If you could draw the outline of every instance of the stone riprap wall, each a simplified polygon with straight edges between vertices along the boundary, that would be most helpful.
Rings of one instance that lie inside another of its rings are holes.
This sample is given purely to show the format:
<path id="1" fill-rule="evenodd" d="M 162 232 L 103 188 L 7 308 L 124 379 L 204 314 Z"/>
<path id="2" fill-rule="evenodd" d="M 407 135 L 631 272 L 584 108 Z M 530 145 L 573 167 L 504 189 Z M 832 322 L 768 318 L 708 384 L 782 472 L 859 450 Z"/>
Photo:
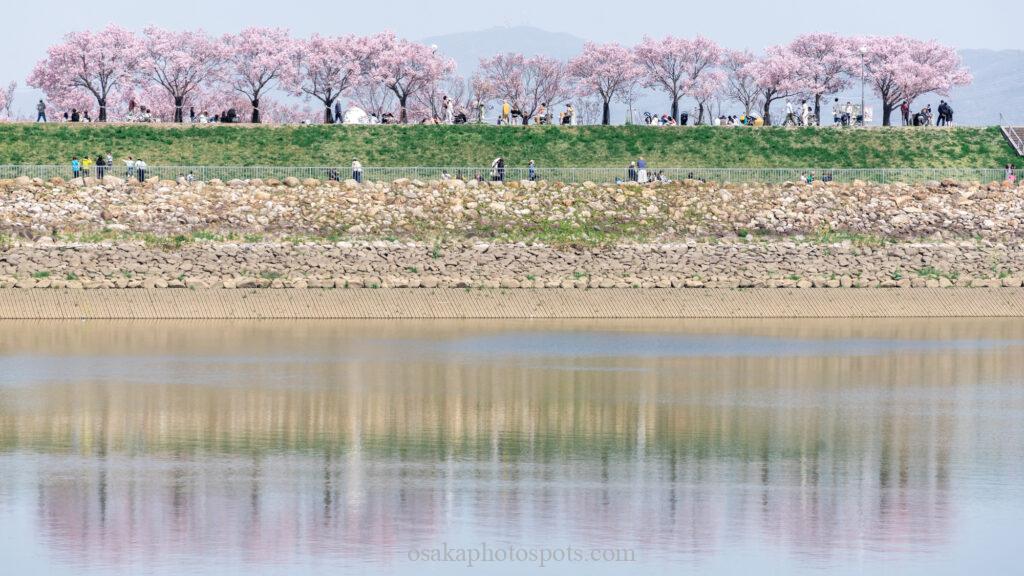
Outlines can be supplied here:
<path id="1" fill-rule="evenodd" d="M 1020 286 L 1024 268 L 1023 202 L 1017 190 L 1004 184 L 933 182 L 917 185 L 834 184 L 830 183 L 767 185 L 685 182 L 645 186 L 512 182 L 505 184 L 397 180 L 390 183 L 298 181 L 127 182 L 109 177 L 104 180 L 43 181 L 21 178 L 0 183 L 0 288 L 133 288 L 137 287 L 258 288 L 456 287 L 461 288 L 875 287 Z M 577 231 L 604 233 L 599 242 L 580 241 Z"/>
<path id="2" fill-rule="evenodd" d="M 174 248 L 148 247 L 142 242 L 66 244 L 43 238 L 35 242 L 10 244 L 0 255 L 0 288 L 166 288 L 349 288 L 372 287 L 546 288 L 795 287 L 1020 287 L 1024 260 L 1024 244 L 981 241 L 891 244 L 873 247 L 847 242 L 831 244 L 737 239 L 712 242 L 636 244 L 596 247 L 555 247 L 542 245 L 471 243 L 432 244 L 413 242 L 259 243 L 193 242 Z"/>
<path id="3" fill-rule="evenodd" d="M 185 184 L 171 181 L 127 182 L 108 176 L 102 183 L 89 179 L 43 181 L 24 178 L 0 182 L 0 233 L 30 238 L 64 232 L 119 231 L 168 235 L 200 231 L 284 235 L 342 235 L 353 238 L 411 237 L 441 233 L 469 238 L 504 232 L 526 235 L 535 230 L 581 227 L 643 235 L 648 241 L 755 234 L 790 236 L 832 230 L 891 238 L 1017 238 L 1023 234 L 1024 202 L 1019 189 L 1001 184 L 934 182 L 917 185 L 837 184 L 829 183 L 769 185 L 704 183 L 693 181 L 653 185 L 565 185 L 547 182 L 510 182 L 504 185 L 461 181 L 425 182 L 402 180 L 386 183 L 327 182 L 289 178 L 282 182 L 257 180 Z"/>

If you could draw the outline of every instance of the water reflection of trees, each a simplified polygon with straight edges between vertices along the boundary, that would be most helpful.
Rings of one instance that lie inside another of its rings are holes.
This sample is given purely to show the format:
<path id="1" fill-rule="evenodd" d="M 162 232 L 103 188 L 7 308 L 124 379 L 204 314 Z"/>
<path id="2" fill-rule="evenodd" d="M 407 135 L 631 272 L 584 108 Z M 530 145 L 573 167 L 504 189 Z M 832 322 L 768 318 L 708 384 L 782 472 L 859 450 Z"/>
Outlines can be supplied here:
<path id="1" fill-rule="evenodd" d="M 279 367 L 307 378 L 297 385 L 270 385 L 243 367 L 236 387 L 172 383 L 139 385 L 100 381 L 6 389 L 0 397 L 0 435 L 5 461 L 13 463 L 33 452 L 41 463 L 36 479 L 39 521 L 51 544 L 86 562 L 116 562 L 169 555 L 179 550 L 237 553 L 242 561 L 260 563 L 311 554 L 398 559 L 412 543 L 435 544 L 453 533 L 526 542 L 565 540 L 588 545 L 633 545 L 651 555 L 708 554 L 753 538 L 810 558 L 854 555 L 863 550 L 920 550 L 944 544 L 957 514 L 955 494 L 977 474 L 1021 475 L 1024 426 L 1018 418 L 1024 399 L 1011 386 L 1024 367 L 1024 357 L 998 350 L 860 357 L 561 359 L 556 363 L 422 360 L 402 363 L 359 354 L 350 360 Z"/>

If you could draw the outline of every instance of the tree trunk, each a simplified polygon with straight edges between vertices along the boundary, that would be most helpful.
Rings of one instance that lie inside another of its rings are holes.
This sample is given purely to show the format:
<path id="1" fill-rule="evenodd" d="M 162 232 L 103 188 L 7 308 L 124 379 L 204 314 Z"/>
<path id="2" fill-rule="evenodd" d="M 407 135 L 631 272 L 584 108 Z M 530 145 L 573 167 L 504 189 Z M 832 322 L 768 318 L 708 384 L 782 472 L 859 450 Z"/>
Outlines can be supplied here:
<path id="1" fill-rule="evenodd" d="M 678 97 L 673 97 L 671 104 L 671 116 L 678 124 L 679 120 L 679 106 Z"/>
<path id="2" fill-rule="evenodd" d="M 325 101 L 324 124 L 333 124 L 334 119 L 333 118 L 332 107 L 333 101 Z"/>
<path id="3" fill-rule="evenodd" d="M 766 100 L 763 108 L 763 112 L 762 116 L 764 121 L 764 126 L 770 126 L 772 125 L 770 112 L 771 100 Z"/>
<path id="4" fill-rule="evenodd" d="M 820 104 L 821 98 L 821 94 L 815 94 L 815 101 L 814 108 L 816 120 L 816 125 L 820 125 L 821 121 Z"/>
<path id="5" fill-rule="evenodd" d="M 698 115 L 696 125 L 703 125 L 704 109 L 704 104 L 698 101 Z"/>
<path id="6" fill-rule="evenodd" d="M 253 107 L 251 118 L 251 123 L 256 124 L 261 123 L 261 118 L 259 108 L 259 99 L 257 98 L 250 101 Z"/>
<path id="7" fill-rule="evenodd" d="M 883 102 L 883 126 L 891 126 L 891 114 L 895 107 L 892 103 Z M 863 109 L 861 113 L 863 116 Z"/>
<path id="8" fill-rule="evenodd" d="M 606 99 L 603 103 L 602 120 L 602 125 L 610 125 L 610 104 Z"/>
<path id="9" fill-rule="evenodd" d="M 407 110 L 406 106 L 407 102 L 407 96 L 400 96 L 399 99 L 400 109 L 400 113 L 399 122 L 402 124 L 408 124 Z"/>
<path id="10" fill-rule="evenodd" d="M 107 122 L 107 104 L 105 98 L 99 98 L 98 100 L 99 112 L 97 122 Z"/>
<path id="11" fill-rule="evenodd" d="M 175 108 L 173 121 L 176 123 L 183 123 L 183 97 L 175 96 L 174 101 Z"/>

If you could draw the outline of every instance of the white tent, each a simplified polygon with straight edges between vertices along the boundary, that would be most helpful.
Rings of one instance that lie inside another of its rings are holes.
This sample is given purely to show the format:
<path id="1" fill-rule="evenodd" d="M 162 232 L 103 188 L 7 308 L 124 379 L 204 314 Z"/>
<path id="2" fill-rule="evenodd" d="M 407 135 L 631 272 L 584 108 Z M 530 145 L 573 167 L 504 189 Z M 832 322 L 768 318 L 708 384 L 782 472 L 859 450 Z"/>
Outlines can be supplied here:
<path id="1" fill-rule="evenodd" d="M 361 108 L 354 106 L 346 110 L 343 116 L 343 124 L 367 124 L 371 123 L 370 116 Z"/>

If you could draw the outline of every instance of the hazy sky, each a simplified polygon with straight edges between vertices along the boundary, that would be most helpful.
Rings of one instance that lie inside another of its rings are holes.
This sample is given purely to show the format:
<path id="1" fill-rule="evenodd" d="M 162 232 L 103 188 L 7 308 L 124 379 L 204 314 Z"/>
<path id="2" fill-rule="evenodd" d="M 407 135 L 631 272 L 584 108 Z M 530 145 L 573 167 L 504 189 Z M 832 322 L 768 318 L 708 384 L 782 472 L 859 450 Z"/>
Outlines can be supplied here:
<path id="1" fill-rule="evenodd" d="M 69 3 L 65 0 L 8 1 L 3 8 L 6 32 L 0 36 L 0 86 L 14 79 L 22 85 L 34 62 L 42 57 L 46 47 L 68 31 L 102 27 L 113 21 L 136 30 L 150 24 L 179 29 L 200 27 L 217 34 L 252 25 L 272 25 L 288 28 L 298 36 L 316 32 L 328 34 L 376 32 L 387 28 L 412 39 L 505 25 L 528 25 L 553 31 L 567 32 L 586 39 L 635 43 L 645 34 L 690 36 L 701 33 L 728 47 L 758 50 L 803 32 L 818 31 L 883 34 L 901 33 L 924 38 L 933 38 L 959 48 L 1024 49 L 1020 13 L 1020 0 L 977 0 L 955 3 L 949 0 L 855 0 L 848 2 L 809 3 L 790 0 L 769 1 L 731 0 L 681 3 L 667 0 L 653 0 L 637 3 L 608 3 L 580 0 L 518 0 L 514 2 L 451 0 L 447 2 L 379 0 L 370 3 L 330 2 L 322 0 L 241 0 L 154 2 L 131 0 L 105 0 L 99 3 Z"/>

